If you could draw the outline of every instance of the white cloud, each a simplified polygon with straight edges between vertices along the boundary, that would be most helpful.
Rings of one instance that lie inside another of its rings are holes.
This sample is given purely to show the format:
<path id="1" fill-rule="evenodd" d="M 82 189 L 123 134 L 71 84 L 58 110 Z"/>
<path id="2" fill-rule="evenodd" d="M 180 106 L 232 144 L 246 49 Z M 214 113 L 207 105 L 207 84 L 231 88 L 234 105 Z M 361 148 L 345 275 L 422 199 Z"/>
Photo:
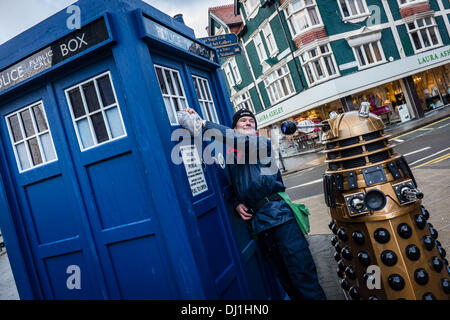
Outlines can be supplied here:
<path id="1" fill-rule="evenodd" d="M 0 44 L 3 43 L 24 31 L 75 2 L 77 0 L 16 0 L 12 1 L 6 0 L 0 0 Z M 208 8 L 222 5 L 231 4 L 233 0 L 170 0 L 166 1 L 156 0 L 143 0 L 171 17 L 177 14 L 182 14 L 186 25 L 194 29 L 196 37 L 207 37 L 206 28 L 208 24 L 207 15 L 208 17 Z"/>

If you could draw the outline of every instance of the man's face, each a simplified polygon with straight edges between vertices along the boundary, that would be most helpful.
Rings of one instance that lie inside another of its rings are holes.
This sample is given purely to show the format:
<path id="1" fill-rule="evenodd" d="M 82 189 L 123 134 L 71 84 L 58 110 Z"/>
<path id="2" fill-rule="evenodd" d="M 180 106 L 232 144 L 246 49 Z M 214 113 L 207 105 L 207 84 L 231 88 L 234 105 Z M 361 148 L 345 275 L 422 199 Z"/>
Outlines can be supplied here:
<path id="1" fill-rule="evenodd" d="M 255 126 L 256 126 L 254 118 L 249 116 L 244 116 L 239 119 L 236 124 L 235 130 L 243 134 L 248 135 L 255 135 L 256 133 Z"/>

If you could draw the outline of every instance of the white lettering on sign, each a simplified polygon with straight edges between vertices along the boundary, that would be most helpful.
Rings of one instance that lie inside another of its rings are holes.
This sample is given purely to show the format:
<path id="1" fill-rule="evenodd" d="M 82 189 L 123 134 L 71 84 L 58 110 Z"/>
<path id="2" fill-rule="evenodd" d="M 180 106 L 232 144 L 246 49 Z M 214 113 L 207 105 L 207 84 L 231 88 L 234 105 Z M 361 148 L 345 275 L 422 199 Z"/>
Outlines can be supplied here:
<path id="1" fill-rule="evenodd" d="M 193 196 L 200 194 L 208 190 L 208 188 L 202 168 L 197 148 L 195 145 L 189 145 L 185 146 L 180 146 L 180 149 L 183 161 L 191 190 Z"/>
<path id="2" fill-rule="evenodd" d="M 66 56 L 70 52 L 75 52 L 80 49 L 83 45 L 87 46 L 89 44 L 84 40 L 85 34 L 84 32 L 81 36 L 82 37 L 77 36 L 73 39 L 71 39 L 66 43 L 61 44 L 60 47 L 62 56 Z"/>

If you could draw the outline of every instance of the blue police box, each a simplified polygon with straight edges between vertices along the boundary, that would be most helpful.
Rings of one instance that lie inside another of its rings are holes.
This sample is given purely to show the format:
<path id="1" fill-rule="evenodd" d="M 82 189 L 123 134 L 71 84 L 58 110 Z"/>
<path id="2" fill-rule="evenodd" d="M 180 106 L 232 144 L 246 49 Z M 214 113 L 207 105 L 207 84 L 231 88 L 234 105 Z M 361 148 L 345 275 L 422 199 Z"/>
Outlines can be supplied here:
<path id="1" fill-rule="evenodd" d="M 227 203 L 231 188 L 223 170 L 216 164 L 204 166 L 192 176 L 187 166 L 174 164 L 170 156 L 175 143 L 170 134 L 179 127 L 174 112 L 187 106 L 194 107 L 204 118 L 230 125 L 232 111 L 215 50 L 195 38 L 192 29 L 141 1 L 133 0 L 81 0 L 75 4 L 80 10 L 63 10 L 0 46 L 0 224 L 20 299 L 281 299 L 280 287 L 263 260 L 243 221 L 234 214 Z M 82 16 L 79 28 L 74 28 L 72 23 L 77 12 Z"/>

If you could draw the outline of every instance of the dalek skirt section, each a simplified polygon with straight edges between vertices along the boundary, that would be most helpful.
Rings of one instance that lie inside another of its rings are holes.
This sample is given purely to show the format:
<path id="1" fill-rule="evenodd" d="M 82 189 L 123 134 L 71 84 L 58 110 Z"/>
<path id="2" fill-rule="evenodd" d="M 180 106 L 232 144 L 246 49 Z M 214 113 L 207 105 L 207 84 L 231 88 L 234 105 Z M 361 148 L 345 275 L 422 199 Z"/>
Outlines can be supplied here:
<path id="1" fill-rule="evenodd" d="M 360 115 L 357 111 L 346 113 L 328 121 L 329 129 L 325 134 L 327 161 L 328 167 L 323 177 L 325 200 L 332 218 L 329 226 L 335 236 L 331 241 L 336 250 L 335 257 L 338 264 L 337 272 L 341 280 L 341 286 L 352 299 L 375 299 L 442 300 L 449 299 L 449 269 L 445 251 L 437 239 L 439 234 L 428 221 L 429 213 L 420 203 L 424 195 L 419 191 L 417 183 L 404 157 L 393 150 L 395 145 L 390 143 L 389 136 L 384 134 L 384 124 L 375 114 Z"/>

